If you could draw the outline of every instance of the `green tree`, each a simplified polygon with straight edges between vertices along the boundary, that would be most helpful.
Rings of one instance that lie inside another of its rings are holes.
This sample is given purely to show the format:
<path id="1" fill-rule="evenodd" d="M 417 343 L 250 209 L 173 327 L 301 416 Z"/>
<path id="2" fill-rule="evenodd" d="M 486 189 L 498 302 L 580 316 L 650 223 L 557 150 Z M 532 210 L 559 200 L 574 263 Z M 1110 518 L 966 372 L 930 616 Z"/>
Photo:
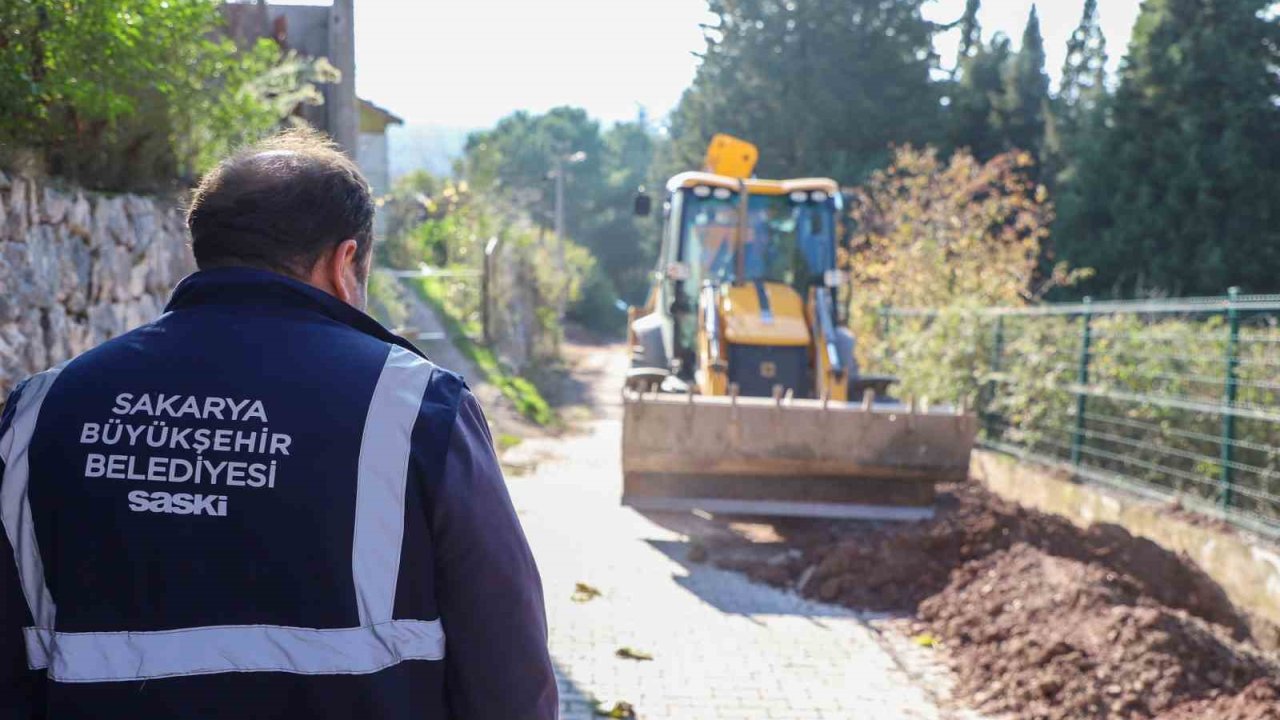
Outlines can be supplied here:
<path id="1" fill-rule="evenodd" d="M 1049 105 L 1049 79 L 1045 71 L 1045 50 L 1036 8 L 1033 4 L 1021 41 L 1021 46 L 1004 68 L 1004 93 L 995 110 L 996 129 L 1002 136 L 1006 150 L 1019 149 L 1030 152 L 1038 158 L 1042 150 Z"/>
<path id="2" fill-rule="evenodd" d="M 1068 40 L 1059 93 L 1053 103 L 1054 134 L 1046 138 L 1044 179 L 1053 187 L 1060 212 L 1054 228 L 1055 237 L 1046 252 L 1046 260 L 1056 255 L 1057 236 L 1077 237 L 1099 222 L 1098 211 L 1106 201 L 1096 193 L 1106 192 L 1107 184 L 1081 183 L 1081 167 L 1087 164 L 1092 167 L 1095 180 L 1098 173 L 1105 172 L 1101 154 L 1101 140 L 1106 136 L 1109 95 L 1105 66 L 1107 61 L 1106 39 L 1098 22 L 1096 0 L 1086 0 L 1079 25 Z"/>
<path id="3" fill-rule="evenodd" d="M 948 140 L 951 147 L 968 149 L 982 161 L 1012 150 L 1029 151 L 1039 164 L 1045 151 L 1046 135 L 1053 136 L 1056 130 L 1050 107 L 1049 79 L 1044 70 L 1045 52 L 1037 11 L 1033 5 L 1018 51 L 1014 52 L 1007 37 L 998 32 L 986 46 L 979 43 L 969 56 L 961 59 L 957 80 L 953 87 L 949 111 Z"/>
<path id="4" fill-rule="evenodd" d="M 1099 275 L 1083 289 L 1096 294 L 1126 294 L 1156 291 L 1173 294 L 1217 294 L 1233 283 L 1255 292 L 1277 290 L 1280 262 L 1280 138 L 1280 79 L 1274 70 L 1280 63 L 1280 27 L 1270 13 L 1271 0 L 1147 0 L 1142 7 L 1108 118 L 1088 130 L 1094 150 L 1080 158 L 1078 176 L 1071 181 L 1077 199 L 1063 206 L 1057 233 L 1058 254 L 1076 264 L 1096 267 Z"/>
<path id="5" fill-rule="evenodd" d="M 692 85 L 686 91 L 670 119 L 671 150 L 663 166 L 672 171 L 699 167 L 708 141 L 715 132 L 726 132 L 748 139 L 760 147 L 761 176 L 831 175 L 845 182 L 856 182 L 887 161 L 890 142 L 928 141 L 938 135 L 940 87 L 929 79 L 938 62 L 931 46 L 934 27 L 920 16 L 924 0 L 809 0 L 800 3 L 781 0 L 710 0 L 710 10 L 718 19 L 707 31 L 707 45 Z"/>
<path id="6" fill-rule="evenodd" d="M 649 184 L 655 139 L 643 116 L 634 122 L 620 123 L 602 132 L 598 123 L 579 108 L 560 107 L 543 114 L 518 112 L 501 119 L 493 129 L 472 134 L 465 147 L 464 172 L 476 191 L 501 202 L 511 213 L 532 219 L 545 234 L 554 226 L 554 170 L 560 165 L 565 173 L 565 215 L 567 236 L 587 250 L 595 260 L 574 314 L 598 328 L 622 326 L 614 301 L 619 295 L 636 302 L 643 292 L 658 238 L 650 225 L 638 222 L 631 212 L 633 196 L 639 187 Z"/>
<path id="7" fill-rule="evenodd" d="M 1108 59 L 1106 39 L 1098 20 L 1097 9 L 1097 0 L 1085 0 L 1080 22 L 1068 40 L 1066 57 L 1063 65 L 1059 92 L 1057 96 L 1059 115 L 1069 126 L 1078 123 L 1081 116 L 1087 114 L 1099 105 L 1106 92 L 1106 63 Z"/>
<path id="8" fill-rule="evenodd" d="M 464 173 L 477 192 L 499 195 L 516 210 L 527 215 L 541 228 L 550 229 L 554 224 L 554 185 L 550 173 L 571 155 L 582 152 L 581 160 L 569 166 L 566 172 L 566 222 L 569 236 L 576 236 L 586 218 L 594 190 L 600 183 L 603 170 L 604 143 L 598 123 L 581 108 L 557 107 L 544 114 L 518 111 L 501 119 L 493 128 L 471 134 L 464 147 Z"/>
<path id="9" fill-rule="evenodd" d="M 613 285 L 615 292 L 633 303 L 640 301 L 647 285 L 647 277 L 656 254 L 658 235 L 652 231 L 652 224 L 638 220 L 632 212 L 634 196 L 638 188 L 649 185 L 654 148 L 654 137 L 643 121 L 616 124 L 604 134 L 604 181 L 593 199 L 593 205 L 579 239 L 596 257 L 600 269 Z"/>
<path id="10" fill-rule="evenodd" d="M 961 70 L 964 64 L 982 49 L 981 26 L 978 17 L 981 5 L 981 0 L 966 0 L 965 10 L 958 23 L 960 38 L 955 70 L 951 76 L 954 81 L 957 72 Z"/>
<path id="11" fill-rule="evenodd" d="M 952 92 L 949 122 L 949 142 L 952 147 L 970 150 L 978 159 L 987 160 L 1005 151 L 1008 144 L 1000 129 L 1001 123 L 997 115 L 1003 105 L 1004 89 L 1004 69 L 1010 62 L 1013 55 L 1007 36 L 997 33 L 987 45 L 979 45 L 973 55 L 962 63 L 959 77 Z"/>

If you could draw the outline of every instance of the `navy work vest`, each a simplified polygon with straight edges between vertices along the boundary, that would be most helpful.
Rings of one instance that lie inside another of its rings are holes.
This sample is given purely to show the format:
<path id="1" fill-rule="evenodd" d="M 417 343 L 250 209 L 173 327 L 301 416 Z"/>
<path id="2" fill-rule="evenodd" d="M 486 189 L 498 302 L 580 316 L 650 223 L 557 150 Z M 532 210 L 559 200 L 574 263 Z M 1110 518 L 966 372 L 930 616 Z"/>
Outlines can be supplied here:
<path id="1" fill-rule="evenodd" d="M 432 364 L 410 344 L 325 292 L 273 273 L 243 268 L 198 272 L 178 285 L 163 317 L 18 386 L 0 418 L 0 509 L 9 551 L 0 557 L 0 717 L 101 718 L 553 718 L 556 703 L 539 579 L 501 478 L 483 416 L 461 378 Z"/>

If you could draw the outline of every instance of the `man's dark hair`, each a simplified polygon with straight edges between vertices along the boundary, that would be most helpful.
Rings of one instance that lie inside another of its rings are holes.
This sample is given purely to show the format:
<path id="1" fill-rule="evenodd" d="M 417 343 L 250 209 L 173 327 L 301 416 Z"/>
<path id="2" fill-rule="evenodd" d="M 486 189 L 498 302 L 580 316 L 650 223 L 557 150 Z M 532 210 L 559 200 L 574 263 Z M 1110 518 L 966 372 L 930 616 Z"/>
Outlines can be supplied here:
<path id="1" fill-rule="evenodd" d="M 324 252 L 349 238 L 358 243 L 357 257 L 361 266 L 371 249 L 375 208 L 369 185 L 355 164 L 332 141 L 314 130 L 289 130 L 236 152 L 204 176 L 194 193 L 186 218 L 196 262 L 200 269 L 233 266 L 255 267 L 304 278 Z"/>

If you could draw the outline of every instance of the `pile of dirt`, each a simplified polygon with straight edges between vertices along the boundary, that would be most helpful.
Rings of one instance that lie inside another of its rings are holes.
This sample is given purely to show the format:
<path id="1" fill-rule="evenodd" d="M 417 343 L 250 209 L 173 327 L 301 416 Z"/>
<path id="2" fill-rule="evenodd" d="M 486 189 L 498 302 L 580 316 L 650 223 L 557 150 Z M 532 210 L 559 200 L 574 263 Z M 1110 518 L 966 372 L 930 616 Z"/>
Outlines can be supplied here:
<path id="1" fill-rule="evenodd" d="M 1115 526 L 1101 525 L 1084 530 L 1059 517 L 1024 509 L 971 484 L 942 488 L 936 518 L 912 524 L 792 521 L 771 524 L 778 541 L 764 544 L 725 531 L 702 538 L 691 557 L 745 572 L 761 582 L 793 588 L 806 597 L 862 609 L 916 612 L 924 630 L 942 639 L 959 675 L 959 693 L 984 710 L 1035 720 L 1118 718 L 1176 720 L 1225 717 L 1274 720 L 1275 701 L 1265 699 L 1280 674 L 1269 659 L 1247 646 L 1248 626 L 1216 584 L 1187 559 Z"/>
<path id="2" fill-rule="evenodd" d="M 954 569 L 1020 543 L 1036 547 L 1051 555 L 1096 563 L 1130 576 L 1142 593 L 1168 605 L 1229 628 L 1239 637 L 1247 632 L 1246 625 L 1217 584 L 1184 558 L 1115 525 L 1096 525 L 1085 531 L 1061 517 L 1029 510 L 996 496 L 977 485 L 967 484 L 941 487 L 934 519 L 915 523 L 883 523 L 783 521 L 775 526 L 789 547 L 801 550 L 762 563 L 730 536 L 717 537 L 697 549 L 719 566 L 740 570 L 767 584 L 795 586 L 806 597 L 868 610 L 887 611 L 912 610 L 948 585 Z"/>
<path id="3" fill-rule="evenodd" d="M 1253 682 L 1236 696 L 1224 696 L 1209 700 L 1195 701 L 1181 705 L 1172 712 L 1161 715 L 1158 720 L 1204 720 L 1210 718 L 1214 720 L 1280 720 L 1280 680 L 1272 679 L 1261 679 Z"/>
<path id="4" fill-rule="evenodd" d="M 1219 694 L 1236 695 L 1252 682 L 1270 677 L 1275 670 L 1263 656 L 1232 639 L 1226 629 L 1151 600 L 1133 578 L 1098 565 L 1051 555 L 1023 543 L 957 569 L 948 587 L 919 605 L 919 618 L 949 644 L 959 681 L 958 691 L 985 711 L 1046 720 L 1156 717 L 1191 699 Z"/>

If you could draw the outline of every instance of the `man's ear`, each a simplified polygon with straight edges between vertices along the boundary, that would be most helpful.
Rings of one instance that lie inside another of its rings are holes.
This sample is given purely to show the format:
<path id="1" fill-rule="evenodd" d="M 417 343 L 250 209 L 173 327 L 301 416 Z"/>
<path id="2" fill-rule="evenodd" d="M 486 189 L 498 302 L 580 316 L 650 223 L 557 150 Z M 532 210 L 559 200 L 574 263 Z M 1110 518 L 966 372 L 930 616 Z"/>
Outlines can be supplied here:
<path id="1" fill-rule="evenodd" d="M 349 238 L 334 246 L 321 256 L 312 271 L 312 284 L 328 292 L 344 302 L 357 308 L 363 309 L 365 298 L 364 279 L 366 275 L 359 252 L 359 244 L 355 239 Z"/>

